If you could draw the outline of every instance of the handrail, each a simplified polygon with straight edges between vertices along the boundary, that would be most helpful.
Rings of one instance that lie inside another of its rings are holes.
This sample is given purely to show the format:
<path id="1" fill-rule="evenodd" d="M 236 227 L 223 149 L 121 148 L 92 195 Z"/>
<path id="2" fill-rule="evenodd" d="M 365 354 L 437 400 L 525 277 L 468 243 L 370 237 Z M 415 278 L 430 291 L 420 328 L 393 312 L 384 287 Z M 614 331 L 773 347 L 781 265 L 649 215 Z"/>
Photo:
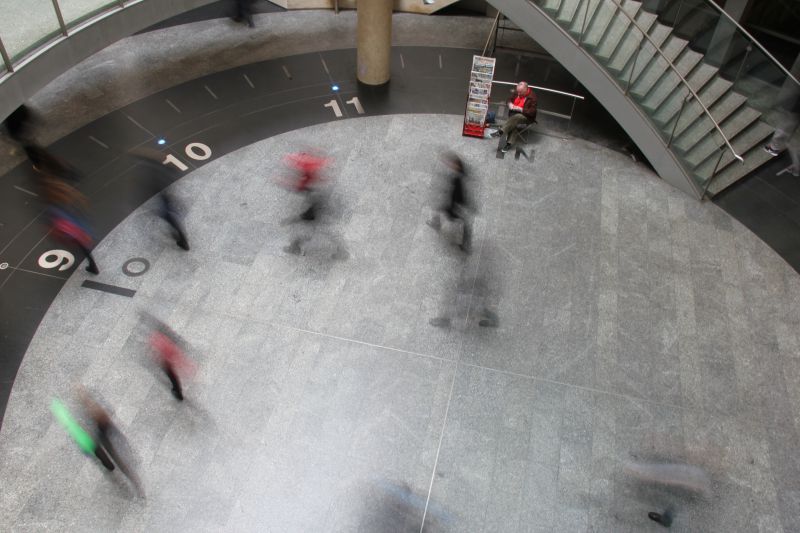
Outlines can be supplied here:
<path id="1" fill-rule="evenodd" d="M 702 102 L 697 94 L 692 88 L 684 77 L 680 74 L 675 66 L 664 54 L 656 43 L 650 38 L 649 34 L 640 27 L 627 11 L 625 11 L 617 0 L 610 0 L 618 9 L 618 11 L 624 14 L 635 28 L 642 33 L 643 38 L 648 40 L 653 47 L 666 62 L 679 78 L 693 96 L 694 96 L 698 103 L 712 122 L 715 128 L 721 135 L 726 145 L 736 159 L 743 163 L 745 159 L 738 155 L 732 146 L 719 125 L 713 117 L 708 109 Z M 539 9 L 533 0 L 527 0 L 529 4 Z M 641 49 L 640 45 L 637 56 Z"/>
<path id="2" fill-rule="evenodd" d="M 761 43 L 757 40 L 743 27 L 725 11 L 714 2 L 709 0 L 706 0 L 706 3 L 711 5 L 725 16 L 731 22 L 752 42 L 774 63 L 791 79 L 798 85 L 800 86 L 800 81 L 771 54 L 765 49 Z"/>
<path id="3" fill-rule="evenodd" d="M 584 100 L 586 98 L 583 96 L 574 94 L 566 92 L 548 88 L 531 85 L 529 84 L 528 86 L 535 89 L 543 91 L 548 92 L 569 96 L 576 99 Z M 518 84 L 514 82 L 509 82 L 494 80 L 492 80 L 492 83 L 495 84 L 515 86 Z"/>
<path id="4" fill-rule="evenodd" d="M 497 34 L 496 33 L 499 22 L 499 19 L 501 15 L 501 11 L 500 13 L 499 9 L 497 15 L 490 30 L 485 46 L 481 55 L 484 57 L 488 48 L 489 42 L 493 33 Z"/>

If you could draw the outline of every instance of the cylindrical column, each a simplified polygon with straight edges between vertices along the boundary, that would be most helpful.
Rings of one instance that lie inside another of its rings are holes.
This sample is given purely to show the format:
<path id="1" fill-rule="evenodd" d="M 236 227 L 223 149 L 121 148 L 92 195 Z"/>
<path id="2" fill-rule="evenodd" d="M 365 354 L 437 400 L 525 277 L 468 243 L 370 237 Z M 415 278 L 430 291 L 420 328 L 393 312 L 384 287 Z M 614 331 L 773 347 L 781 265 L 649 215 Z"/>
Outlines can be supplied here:
<path id="1" fill-rule="evenodd" d="M 360 82 L 369 85 L 381 85 L 387 83 L 390 78 L 391 31 L 393 0 L 359 0 L 357 4 L 357 77 Z"/>

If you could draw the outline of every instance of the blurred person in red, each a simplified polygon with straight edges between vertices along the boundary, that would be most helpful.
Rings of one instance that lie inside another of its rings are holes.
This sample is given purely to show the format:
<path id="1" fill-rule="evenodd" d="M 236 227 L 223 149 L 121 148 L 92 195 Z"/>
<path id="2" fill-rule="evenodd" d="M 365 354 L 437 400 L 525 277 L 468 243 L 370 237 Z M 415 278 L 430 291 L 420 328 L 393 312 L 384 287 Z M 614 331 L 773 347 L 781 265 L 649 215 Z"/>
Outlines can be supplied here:
<path id="1" fill-rule="evenodd" d="M 144 314 L 145 319 L 153 326 L 149 338 L 149 343 L 152 357 L 167 376 L 172 386 L 172 394 L 179 401 L 184 400 L 181 378 L 188 378 L 196 373 L 196 365 L 186 354 L 187 342 L 167 325 L 151 315 Z"/>
<path id="2" fill-rule="evenodd" d="M 321 211 L 324 207 L 325 199 L 324 193 L 321 189 L 322 175 L 322 169 L 329 163 L 329 159 L 309 151 L 288 154 L 284 159 L 284 163 L 295 172 L 294 178 L 284 183 L 290 190 L 299 194 L 303 197 L 303 207 L 301 212 L 297 217 L 291 218 L 286 222 L 293 223 L 313 223 L 318 221 Z M 284 250 L 289 253 L 296 254 L 302 254 L 301 244 L 311 239 L 310 235 L 295 235 L 290 243 Z"/>

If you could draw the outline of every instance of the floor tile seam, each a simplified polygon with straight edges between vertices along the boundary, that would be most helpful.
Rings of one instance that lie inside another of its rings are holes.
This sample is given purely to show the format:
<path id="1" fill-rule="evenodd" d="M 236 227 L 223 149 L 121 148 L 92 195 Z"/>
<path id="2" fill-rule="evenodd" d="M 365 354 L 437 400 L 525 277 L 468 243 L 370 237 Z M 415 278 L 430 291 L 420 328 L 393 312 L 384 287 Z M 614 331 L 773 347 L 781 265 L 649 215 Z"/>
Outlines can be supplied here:
<path id="1" fill-rule="evenodd" d="M 452 399 L 459 368 L 461 354 L 464 348 L 465 337 L 462 335 L 456 354 L 455 361 L 455 366 L 442 422 L 442 426 L 432 469 L 431 477 L 419 531 L 423 533 L 425 523 L 432 493 L 439 461 L 450 408 L 452 404 Z M 475 269 L 479 272 L 485 240 L 489 232 L 490 225 L 488 222 L 483 230 L 483 237 L 480 242 Z M 472 308 L 474 297 L 475 286 L 477 282 L 477 274 L 471 288 L 470 297 L 464 322 L 464 326 L 467 326 Z"/>
<path id="2" fill-rule="evenodd" d="M 640 402 L 663 407 L 667 407 L 684 411 L 699 413 L 714 414 L 700 409 L 663 402 L 656 401 L 604 390 L 563 382 L 542 377 L 505 370 L 488 367 L 472 363 L 459 362 L 460 365 L 486 371 L 493 372 L 526 379 L 532 381 L 538 381 L 579 390 L 611 396 L 629 401 L 633 403 Z M 731 415 L 722 414 L 723 417 L 730 417 Z"/>
<path id="3" fill-rule="evenodd" d="M 0 285 L 1 290 L 6 284 L 13 276 L 14 272 L 18 270 L 31 254 L 43 241 L 49 237 L 50 231 L 48 230 L 44 236 L 36 242 L 33 246 L 20 260 L 14 269 L 14 270 Z M 77 264 L 82 264 L 82 259 L 79 263 Z"/>
<path id="4" fill-rule="evenodd" d="M 260 320 L 236 313 L 212 313 L 210 314 L 216 314 L 223 317 L 238 320 L 252 322 L 277 328 L 290 330 L 313 335 L 371 347 L 389 351 L 398 352 L 417 357 L 448 363 L 456 362 L 452 359 L 403 349 L 369 342 L 308 329 L 268 320 Z"/>

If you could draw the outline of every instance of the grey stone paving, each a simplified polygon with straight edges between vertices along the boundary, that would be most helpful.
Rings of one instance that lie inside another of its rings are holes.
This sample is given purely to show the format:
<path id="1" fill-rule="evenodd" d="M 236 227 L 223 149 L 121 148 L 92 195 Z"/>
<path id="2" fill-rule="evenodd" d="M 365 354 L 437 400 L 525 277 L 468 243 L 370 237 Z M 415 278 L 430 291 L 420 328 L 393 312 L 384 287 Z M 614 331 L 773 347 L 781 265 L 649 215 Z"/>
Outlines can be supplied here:
<path id="1" fill-rule="evenodd" d="M 796 456 L 800 372 L 797 304 L 800 286 L 796 273 L 756 237 L 714 205 L 691 200 L 621 154 L 581 141 L 538 135 L 534 162 L 494 159 L 494 142 L 461 138 L 459 116 L 405 115 L 347 120 L 292 132 L 251 145 L 210 163 L 174 185 L 189 207 L 187 225 L 193 250 L 185 255 L 168 238 L 146 203 L 97 247 L 101 281 L 138 290 L 133 299 L 82 288 L 83 271 L 76 272 L 52 305 L 21 365 L 0 434 L 0 521 L 15 531 L 418 531 L 427 505 L 426 531 L 659 531 L 646 512 L 676 506 L 675 531 L 792 531 L 798 514 L 800 470 Z M 279 222 L 297 209 L 296 198 L 274 185 L 284 153 L 321 138 L 336 162 L 330 173 L 341 215 L 328 231 L 344 240 L 351 257 L 331 262 L 332 240 L 318 234 L 305 257 L 286 255 L 287 228 Z M 96 460 L 82 457 L 46 408 L 54 394 L 78 410 L 72 386 L 80 381 L 99 393 L 113 409 L 137 456 L 148 499 L 136 499 L 117 474 L 106 475 Z M 474 254 L 465 264 L 426 223 L 441 143 L 462 152 L 472 168 L 477 204 Z M 148 371 L 139 308 L 158 314 L 190 341 L 200 369 L 183 405 L 172 400 L 165 382 Z M 707 467 L 713 479 L 713 496 L 703 501 L 644 487 L 621 474 L 624 461 L 669 458 Z M 119 269 L 130 257 L 147 257 L 152 269 L 138 278 L 125 277 Z M 497 311 L 501 324 L 495 329 L 477 327 L 477 315 L 484 302 Z M 457 318 L 450 329 L 433 328 L 427 321 L 448 308 Z M 476 288 L 453 303 L 453 287 L 467 279 Z"/>

